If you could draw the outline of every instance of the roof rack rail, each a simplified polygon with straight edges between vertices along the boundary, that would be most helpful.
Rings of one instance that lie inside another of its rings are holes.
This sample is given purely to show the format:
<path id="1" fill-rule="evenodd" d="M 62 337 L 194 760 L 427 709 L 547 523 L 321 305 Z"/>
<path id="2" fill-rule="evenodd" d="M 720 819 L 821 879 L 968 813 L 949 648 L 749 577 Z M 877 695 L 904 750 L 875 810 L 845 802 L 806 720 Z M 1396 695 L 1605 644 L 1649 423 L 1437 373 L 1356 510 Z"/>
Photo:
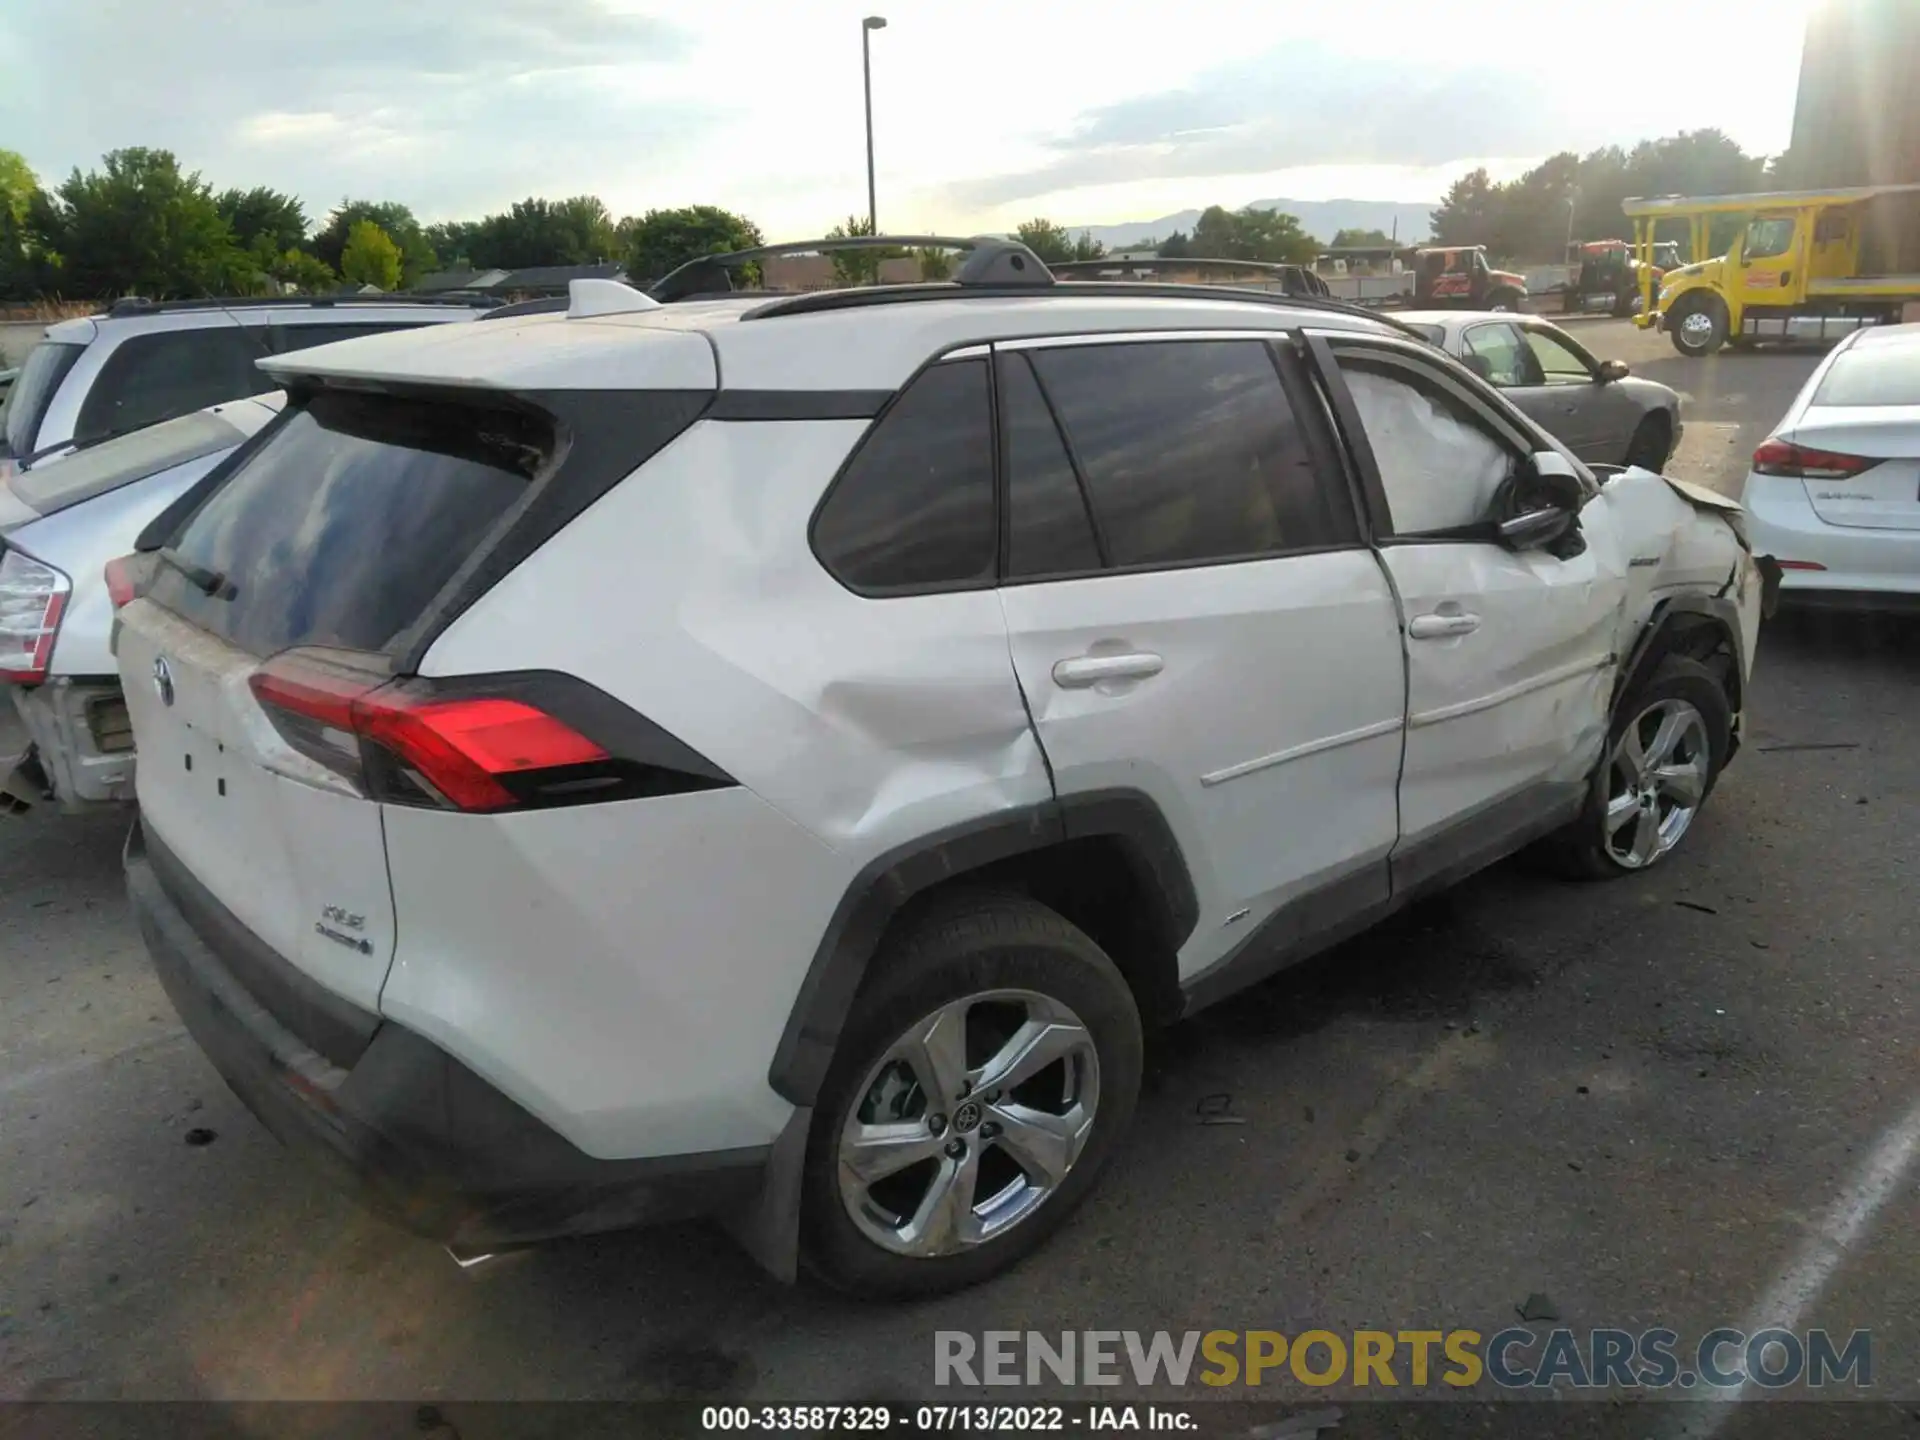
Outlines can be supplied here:
<path id="1" fill-rule="evenodd" d="M 774 298 L 742 315 L 741 320 L 756 320 L 896 303 L 981 298 L 1026 298 L 1041 294 L 1099 298 L 1128 298 L 1139 297 L 1229 300 L 1347 315 L 1377 321 L 1407 337 L 1427 341 L 1422 333 L 1388 313 L 1343 300 L 1232 286 L 1142 281 L 1073 281 L 1054 286 L 963 285 L 949 282 L 864 287 L 804 293 Z"/>
<path id="2" fill-rule="evenodd" d="M 882 235 L 834 237 L 782 243 L 697 258 L 680 265 L 646 291 L 655 300 L 666 303 L 733 292 L 731 271 L 760 260 L 798 254 L 820 254 L 868 249 L 933 248 L 955 249 L 967 253 L 952 281 L 956 286 L 1044 287 L 1052 284 L 1052 274 L 1036 254 L 1019 241 L 990 236 L 962 237 L 931 235 Z"/>
<path id="3" fill-rule="evenodd" d="M 407 305 L 450 306 L 492 309 L 501 303 L 497 298 L 481 295 L 418 294 L 407 291 L 375 295 L 360 294 L 210 297 L 158 301 L 139 296 L 128 296 L 112 301 L 106 312 L 109 318 L 223 309 L 245 308 L 249 309 L 298 307 L 319 308 Z"/>

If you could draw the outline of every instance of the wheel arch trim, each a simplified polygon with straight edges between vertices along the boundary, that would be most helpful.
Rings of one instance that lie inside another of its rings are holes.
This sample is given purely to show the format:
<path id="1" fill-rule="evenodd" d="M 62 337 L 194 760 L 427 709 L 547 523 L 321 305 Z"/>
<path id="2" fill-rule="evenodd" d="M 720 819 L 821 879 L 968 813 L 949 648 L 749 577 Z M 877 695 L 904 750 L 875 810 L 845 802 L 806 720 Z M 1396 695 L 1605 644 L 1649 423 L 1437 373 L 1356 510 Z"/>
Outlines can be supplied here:
<path id="1" fill-rule="evenodd" d="M 922 892 L 1004 860 L 1048 849 L 1071 840 L 1106 837 L 1118 841 L 1164 924 L 1163 938 L 1176 951 L 1198 924 L 1198 900 L 1183 853 L 1162 811 L 1150 797 L 1136 790 L 1111 789 L 1066 796 L 995 813 L 920 838 L 876 856 L 850 882 L 819 941 L 780 1038 L 768 1072 L 769 1086 L 795 1106 L 811 1106 L 819 1094 L 845 1021 L 889 924 L 904 906 Z"/>

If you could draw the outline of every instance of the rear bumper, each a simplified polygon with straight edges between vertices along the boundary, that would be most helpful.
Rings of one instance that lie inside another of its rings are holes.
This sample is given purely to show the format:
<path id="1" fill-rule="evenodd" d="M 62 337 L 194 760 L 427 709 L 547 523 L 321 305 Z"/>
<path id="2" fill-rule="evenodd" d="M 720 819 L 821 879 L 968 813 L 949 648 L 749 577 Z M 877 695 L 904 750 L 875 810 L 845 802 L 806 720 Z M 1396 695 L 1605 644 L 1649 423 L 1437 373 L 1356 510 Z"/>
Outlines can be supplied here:
<path id="1" fill-rule="evenodd" d="M 1908 607 L 1920 601 L 1920 531 L 1838 526 L 1823 521 L 1814 510 L 1803 481 L 1794 478 L 1749 475 L 1742 496 L 1749 538 L 1755 551 L 1770 554 L 1785 565 L 1780 592 L 1782 605 L 1844 604 L 1861 607 Z"/>
<path id="2" fill-rule="evenodd" d="M 739 1209 L 760 1191 L 768 1153 L 765 1149 L 611 1160 L 590 1157 L 434 1045 L 398 1025 L 345 1004 L 266 949 L 136 821 L 124 856 L 129 897 L 159 978 L 189 1031 L 236 1094 L 276 1137 L 314 1162 L 376 1210 L 409 1229 L 463 1250 L 480 1250 Z"/>
<path id="3" fill-rule="evenodd" d="M 65 813 L 81 812 L 132 800 L 135 761 L 130 727 L 120 686 L 116 681 L 59 677 L 37 686 L 1 686 L 0 705 L 12 712 L 28 742 L 25 752 L 6 740 L 8 717 L 0 717 L 0 790 L 7 789 L 9 778 L 30 756 L 38 768 L 20 786 L 37 783 L 50 792 Z"/>

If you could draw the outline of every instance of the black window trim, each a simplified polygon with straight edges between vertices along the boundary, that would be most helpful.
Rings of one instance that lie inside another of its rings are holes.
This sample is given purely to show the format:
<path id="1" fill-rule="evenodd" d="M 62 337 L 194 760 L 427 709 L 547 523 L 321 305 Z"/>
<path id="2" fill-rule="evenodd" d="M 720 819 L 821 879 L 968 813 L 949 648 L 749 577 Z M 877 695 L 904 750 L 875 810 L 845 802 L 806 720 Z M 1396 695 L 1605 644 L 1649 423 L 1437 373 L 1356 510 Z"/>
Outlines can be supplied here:
<path id="1" fill-rule="evenodd" d="M 998 364 L 999 353 L 1016 354 L 1043 349 L 1087 348 L 1117 344 L 1201 343 L 1258 343 L 1263 346 L 1301 431 L 1317 481 L 1351 508 L 1355 536 L 1351 540 L 1172 561 L 1150 561 L 1006 578 L 1001 583 L 1008 587 L 1246 564 L 1371 548 L 1366 513 L 1355 504 L 1349 479 L 1339 464 L 1339 448 L 1321 405 L 1309 403 L 1306 375 L 1290 376 L 1286 350 L 1294 349 L 1300 333 L 1296 330 L 1229 328 L 1210 330 L 1184 326 L 1177 329 L 1079 333 L 1035 337 L 1027 336 L 992 342 Z M 1077 450 L 1037 366 L 1031 369 L 1066 449 L 1095 529 L 1096 542 L 1104 562 L 1110 554 Z"/>
<path id="2" fill-rule="evenodd" d="M 1025 352 L 1025 348 L 995 346 L 993 352 L 996 396 L 1003 366 L 1015 364 L 1024 365 L 1038 392 L 1069 463 L 1100 563 L 1093 571 L 1057 572 L 1054 578 L 1086 574 L 1105 574 L 1114 569 L 1104 525 L 1094 504 L 1084 466 L 1046 382 Z M 1003 483 L 1002 550 L 1000 569 L 1003 585 L 1031 583 L 1033 576 L 1012 576 L 1006 572 L 1011 559 L 1012 518 L 1009 491 Z M 1004 476 L 1010 474 L 1009 430 L 1003 422 L 997 426 L 997 457 Z"/>
<path id="3" fill-rule="evenodd" d="M 1432 380 L 1465 408 L 1469 417 L 1517 460 L 1544 449 L 1572 455 L 1526 422 L 1508 400 L 1450 356 L 1435 364 L 1431 347 L 1423 354 L 1414 343 L 1348 333 L 1306 332 L 1307 343 L 1362 482 L 1368 514 L 1377 521 L 1370 527 L 1376 546 L 1427 544 L 1497 543 L 1473 526 L 1400 535 L 1392 527 L 1391 512 L 1374 453 L 1339 365 L 1339 354 L 1346 352 L 1370 352 Z M 1585 467 L 1576 461 L 1576 473 L 1585 474 Z"/>

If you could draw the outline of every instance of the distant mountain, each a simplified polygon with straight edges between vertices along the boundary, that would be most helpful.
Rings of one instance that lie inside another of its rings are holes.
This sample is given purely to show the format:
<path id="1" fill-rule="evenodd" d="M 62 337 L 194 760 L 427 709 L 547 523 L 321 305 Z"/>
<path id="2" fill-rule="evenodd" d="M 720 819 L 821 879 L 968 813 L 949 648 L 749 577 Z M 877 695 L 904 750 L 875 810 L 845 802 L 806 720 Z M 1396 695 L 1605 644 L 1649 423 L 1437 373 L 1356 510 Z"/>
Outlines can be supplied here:
<path id="1" fill-rule="evenodd" d="M 1278 210 L 1296 216 L 1304 230 L 1326 243 L 1338 230 L 1376 228 L 1392 236 L 1397 220 L 1399 240 L 1409 243 L 1428 238 L 1430 212 L 1440 202 L 1394 202 L 1340 199 L 1318 202 L 1283 199 L 1257 199 L 1250 203 L 1257 208 Z M 1066 226 L 1074 235 L 1085 229 L 1110 250 L 1135 245 L 1147 239 L 1163 239 L 1176 229 L 1190 234 L 1202 211 L 1192 208 L 1150 221 L 1101 226 Z"/>

